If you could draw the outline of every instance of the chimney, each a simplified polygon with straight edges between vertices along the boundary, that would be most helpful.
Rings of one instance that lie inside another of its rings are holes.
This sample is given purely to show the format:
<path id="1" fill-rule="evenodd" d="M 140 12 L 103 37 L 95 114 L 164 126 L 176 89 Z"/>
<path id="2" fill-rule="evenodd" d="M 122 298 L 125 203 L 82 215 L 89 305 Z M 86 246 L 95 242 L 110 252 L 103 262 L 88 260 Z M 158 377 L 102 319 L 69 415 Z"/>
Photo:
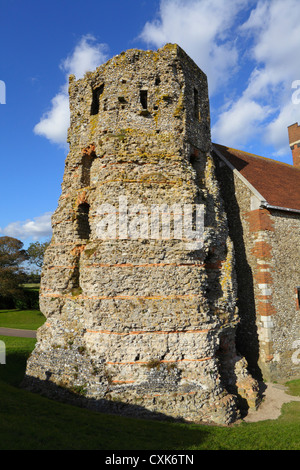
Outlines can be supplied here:
<path id="1" fill-rule="evenodd" d="M 294 166 L 298 168 L 300 168 L 300 126 L 296 123 L 288 127 L 289 143 L 289 144 L 292 151 L 293 161 Z"/>

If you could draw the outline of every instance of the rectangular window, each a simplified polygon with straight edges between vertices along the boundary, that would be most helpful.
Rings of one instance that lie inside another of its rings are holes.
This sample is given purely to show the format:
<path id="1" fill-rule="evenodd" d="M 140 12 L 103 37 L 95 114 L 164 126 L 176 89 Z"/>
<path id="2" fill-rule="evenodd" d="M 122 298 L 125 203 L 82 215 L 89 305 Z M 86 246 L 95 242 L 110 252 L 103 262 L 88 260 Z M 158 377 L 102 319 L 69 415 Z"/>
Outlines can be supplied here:
<path id="1" fill-rule="evenodd" d="M 104 88 L 104 84 L 103 84 L 98 87 L 93 89 L 92 90 L 92 98 L 91 111 L 91 115 L 95 115 L 99 113 L 99 103 L 100 97 L 103 92 Z"/>
<path id="2" fill-rule="evenodd" d="M 88 203 L 83 203 L 78 206 L 77 213 L 77 233 L 79 238 L 82 239 L 89 239 L 91 231 L 89 221 L 89 211 L 90 207 Z"/>
<path id="3" fill-rule="evenodd" d="M 143 109 L 146 110 L 147 110 L 147 90 L 140 90 L 140 102 L 142 106 Z"/>
<path id="4" fill-rule="evenodd" d="M 298 309 L 300 309 L 300 287 L 297 287 L 296 290 L 296 304 Z"/>
<path id="5" fill-rule="evenodd" d="M 198 91 L 195 87 L 194 90 L 194 118 L 198 120 L 199 120 L 200 116 L 199 111 L 199 96 Z"/>

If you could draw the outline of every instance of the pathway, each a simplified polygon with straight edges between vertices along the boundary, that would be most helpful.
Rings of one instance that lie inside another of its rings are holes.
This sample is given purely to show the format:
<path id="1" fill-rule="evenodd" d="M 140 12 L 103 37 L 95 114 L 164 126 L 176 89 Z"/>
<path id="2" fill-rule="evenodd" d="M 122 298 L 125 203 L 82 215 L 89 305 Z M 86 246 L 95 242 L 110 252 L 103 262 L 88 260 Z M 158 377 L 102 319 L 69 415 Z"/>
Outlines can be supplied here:
<path id="1" fill-rule="evenodd" d="M 243 420 L 246 422 L 254 422 L 266 420 L 274 420 L 278 418 L 281 413 L 281 409 L 284 403 L 296 401 L 300 401 L 300 396 L 295 396 L 289 395 L 285 392 L 289 389 L 286 386 L 278 384 L 269 383 L 265 383 L 266 388 L 263 394 L 263 400 L 261 404 L 257 410 L 249 410 L 248 414 Z"/>
<path id="2" fill-rule="evenodd" d="M 9 328 L 2 328 L 1 326 L 0 331 L 0 336 L 14 336 L 19 337 L 36 338 L 36 331 L 34 330 L 15 329 Z"/>

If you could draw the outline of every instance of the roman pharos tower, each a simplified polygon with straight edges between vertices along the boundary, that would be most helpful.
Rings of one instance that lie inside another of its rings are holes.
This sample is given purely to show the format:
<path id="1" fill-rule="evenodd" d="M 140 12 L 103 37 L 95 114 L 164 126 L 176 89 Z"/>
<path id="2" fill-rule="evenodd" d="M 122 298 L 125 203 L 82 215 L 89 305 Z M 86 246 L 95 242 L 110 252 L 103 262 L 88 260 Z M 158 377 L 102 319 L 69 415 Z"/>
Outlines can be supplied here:
<path id="1" fill-rule="evenodd" d="M 73 397 L 98 410 L 140 416 L 180 418 L 185 420 L 230 423 L 238 417 L 240 402 L 256 405 L 256 384 L 247 372 L 245 360 L 235 351 L 235 333 L 238 322 L 234 273 L 234 256 L 211 157 L 210 121 L 207 79 L 205 75 L 179 46 L 168 44 L 157 51 L 129 50 L 118 55 L 77 81 L 74 76 L 70 76 L 69 89 L 71 119 L 68 137 L 70 150 L 66 160 L 60 200 L 52 219 L 53 237 L 45 255 L 40 294 L 40 307 L 47 320 L 38 331 L 36 346 L 27 364 L 25 385 L 32 390 L 39 390 L 53 397 L 60 395 Z M 204 207 L 204 229 L 201 242 L 191 243 L 184 234 L 178 237 L 178 224 L 182 224 L 183 207 Z M 164 216 L 164 224 L 153 224 L 153 214 Z M 169 233 L 164 232 L 166 216 L 170 216 Z M 103 237 L 105 223 L 109 229 Z"/>

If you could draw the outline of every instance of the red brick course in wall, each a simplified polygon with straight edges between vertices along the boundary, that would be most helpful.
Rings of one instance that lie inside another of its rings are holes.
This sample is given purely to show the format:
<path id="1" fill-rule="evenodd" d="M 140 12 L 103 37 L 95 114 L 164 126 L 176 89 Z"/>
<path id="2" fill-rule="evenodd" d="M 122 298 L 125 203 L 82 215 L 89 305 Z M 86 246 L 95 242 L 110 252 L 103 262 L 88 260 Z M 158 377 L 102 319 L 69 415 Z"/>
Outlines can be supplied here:
<path id="1" fill-rule="evenodd" d="M 249 229 L 250 233 L 257 232 L 263 230 L 274 231 L 274 226 L 273 222 L 270 217 L 269 211 L 265 209 L 256 209 L 258 210 L 254 210 L 247 213 L 247 217 L 249 224 Z"/>
<path id="2" fill-rule="evenodd" d="M 256 310 L 257 308 L 257 314 L 261 316 L 270 316 L 276 314 L 276 310 L 275 308 L 270 302 L 266 301 L 259 301 L 258 300 Z"/>
<path id="3" fill-rule="evenodd" d="M 265 283 L 269 284 L 273 282 L 273 278 L 271 273 L 268 269 L 268 271 L 262 269 L 261 266 L 259 266 L 260 270 L 255 273 L 254 274 L 254 278 L 258 285 L 259 284 L 265 284 Z M 267 268 L 270 269 L 272 268 Z"/>
<path id="4" fill-rule="evenodd" d="M 262 238 L 262 232 L 274 232 L 274 225 L 269 212 L 267 209 L 256 209 L 245 214 L 249 224 L 249 233 L 256 237 L 251 253 L 255 256 L 258 262 L 256 266 L 256 270 L 253 274 L 254 280 L 257 286 L 262 285 L 272 288 L 273 281 L 272 270 L 272 266 L 268 261 L 272 261 L 272 246 L 268 241 Z M 257 314 L 269 316 L 275 313 L 275 309 L 272 303 L 272 296 L 263 292 L 257 295 Z"/>
<path id="5" fill-rule="evenodd" d="M 272 251 L 272 246 L 268 240 L 269 236 L 275 229 L 269 211 L 265 209 L 258 209 L 244 213 L 249 225 L 249 233 L 254 239 L 254 243 L 251 252 L 257 260 L 256 266 L 253 275 L 254 282 L 256 286 L 256 314 L 258 319 L 264 319 L 269 318 L 276 314 L 276 309 L 273 304 L 272 299 L 273 282 Z M 273 348 L 272 341 L 270 340 L 261 344 L 261 359 L 266 363 L 272 361 L 273 357 Z"/>
<path id="6" fill-rule="evenodd" d="M 253 255 L 257 258 L 261 260 L 267 260 L 272 258 L 272 248 L 270 244 L 267 242 L 262 240 L 260 241 L 256 241 L 254 246 L 251 251 Z"/>

